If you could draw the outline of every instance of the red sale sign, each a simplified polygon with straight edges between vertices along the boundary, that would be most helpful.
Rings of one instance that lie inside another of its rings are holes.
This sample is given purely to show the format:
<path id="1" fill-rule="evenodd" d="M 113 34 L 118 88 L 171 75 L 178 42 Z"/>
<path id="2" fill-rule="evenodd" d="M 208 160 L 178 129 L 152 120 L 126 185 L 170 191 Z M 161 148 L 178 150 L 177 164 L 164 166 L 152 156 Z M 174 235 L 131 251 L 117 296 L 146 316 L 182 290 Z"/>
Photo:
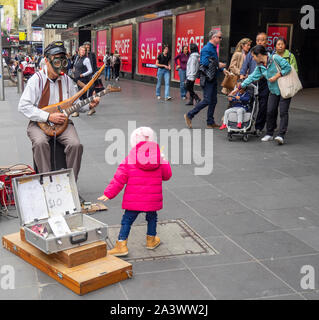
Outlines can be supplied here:
<path id="1" fill-rule="evenodd" d="M 205 10 L 197 11 L 185 14 L 178 15 L 176 18 L 176 27 L 175 50 L 175 57 L 181 52 L 184 45 L 188 46 L 192 43 L 196 43 L 199 49 L 199 51 L 203 48 L 204 44 L 204 32 L 205 14 Z M 175 67 L 174 78 L 177 80 L 179 80 L 178 72 Z"/>
<path id="2" fill-rule="evenodd" d="M 97 32 L 97 66 L 100 67 L 103 65 L 103 60 L 106 53 L 107 41 L 107 32 L 106 30 L 102 30 Z"/>
<path id="3" fill-rule="evenodd" d="M 274 44 L 276 40 L 280 37 L 281 37 L 285 38 L 288 44 L 288 48 L 289 46 L 289 40 L 288 38 L 289 26 L 284 26 L 275 25 L 271 26 L 268 26 L 268 36 L 267 49 L 270 50 L 274 50 Z"/>
<path id="4" fill-rule="evenodd" d="M 128 25 L 126 26 L 118 27 L 112 29 L 112 51 L 114 54 L 115 50 L 120 54 L 121 60 L 121 71 L 126 72 L 132 72 L 132 25 Z"/>
<path id="5" fill-rule="evenodd" d="M 138 73 L 140 74 L 152 76 L 156 77 L 157 73 L 156 62 L 158 56 L 161 52 L 162 48 L 162 41 L 163 23 L 163 19 L 157 19 L 152 21 L 140 23 L 139 26 L 139 33 L 138 56 Z"/>

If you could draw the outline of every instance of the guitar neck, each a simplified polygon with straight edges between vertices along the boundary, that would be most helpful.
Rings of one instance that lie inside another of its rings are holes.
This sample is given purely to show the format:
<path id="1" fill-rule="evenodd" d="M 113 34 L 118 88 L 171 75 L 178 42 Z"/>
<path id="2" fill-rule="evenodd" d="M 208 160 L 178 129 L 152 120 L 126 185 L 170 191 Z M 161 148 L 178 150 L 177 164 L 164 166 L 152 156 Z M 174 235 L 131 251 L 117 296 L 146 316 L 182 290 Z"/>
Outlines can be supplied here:
<path id="1" fill-rule="evenodd" d="M 95 95 L 88 98 L 79 102 L 74 105 L 73 105 L 69 108 L 65 109 L 66 114 L 67 114 L 69 117 L 72 113 L 77 112 L 84 106 L 88 104 L 93 101 L 96 97 L 101 97 L 106 94 L 110 92 L 108 89 L 104 89 L 104 90 L 100 92 Z"/>

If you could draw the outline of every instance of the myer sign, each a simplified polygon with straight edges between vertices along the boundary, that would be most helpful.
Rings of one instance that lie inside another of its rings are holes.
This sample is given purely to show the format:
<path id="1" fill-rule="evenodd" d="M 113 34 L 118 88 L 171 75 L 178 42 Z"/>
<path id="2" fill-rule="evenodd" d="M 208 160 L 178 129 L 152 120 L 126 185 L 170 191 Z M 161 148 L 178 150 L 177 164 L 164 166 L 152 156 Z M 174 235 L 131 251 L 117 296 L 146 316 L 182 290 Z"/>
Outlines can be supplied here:
<path id="1" fill-rule="evenodd" d="M 46 25 L 45 23 L 45 28 L 48 29 L 67 29 L 68 27 L 68 25 L 66 24 L 59 24 L 47 23 Z"/>

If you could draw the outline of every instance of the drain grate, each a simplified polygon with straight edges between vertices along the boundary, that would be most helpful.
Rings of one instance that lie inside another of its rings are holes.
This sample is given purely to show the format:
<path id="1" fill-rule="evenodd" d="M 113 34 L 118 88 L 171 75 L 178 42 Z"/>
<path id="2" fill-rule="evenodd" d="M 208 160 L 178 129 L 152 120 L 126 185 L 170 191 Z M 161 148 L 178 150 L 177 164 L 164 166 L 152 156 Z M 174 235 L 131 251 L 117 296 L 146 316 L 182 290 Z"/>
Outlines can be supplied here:
<path id="1" fill-rule="evenodd" d="M 134 261 L 141 261 L 163 259 L 180 256 L 199 255 L 214 255 L 219 253 L 184 221 L 181 218 L 176 220 L 161 221 L 157 223 L 157 233 L 161 240 L 161 245 L 154 250 L 149 250 L 145 248 L 146 240 L 147 223 L 132 226 L 128 242 L 129 254 L 124 259 L 131 262 Z M 118 236 L 120 225 L 108 227 L 109 237 L 107 241 L 108 248 L 113 248 Z"/>

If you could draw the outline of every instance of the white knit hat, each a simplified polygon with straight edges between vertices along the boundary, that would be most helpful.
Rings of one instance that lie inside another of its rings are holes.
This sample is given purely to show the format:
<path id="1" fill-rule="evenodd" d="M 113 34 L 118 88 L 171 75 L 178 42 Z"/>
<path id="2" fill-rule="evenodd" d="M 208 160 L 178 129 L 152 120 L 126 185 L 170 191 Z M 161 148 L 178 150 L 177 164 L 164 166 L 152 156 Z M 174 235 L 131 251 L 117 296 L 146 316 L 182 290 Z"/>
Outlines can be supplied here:
<path id="1" fill-rule="evenodd" d="M 139 127 L 132 132 L 130 139 L 131 147 L 133 148 L 138 144 L 143 141 L 154 141 L 154 132 L 151 128 L 147 127 Z"/>

